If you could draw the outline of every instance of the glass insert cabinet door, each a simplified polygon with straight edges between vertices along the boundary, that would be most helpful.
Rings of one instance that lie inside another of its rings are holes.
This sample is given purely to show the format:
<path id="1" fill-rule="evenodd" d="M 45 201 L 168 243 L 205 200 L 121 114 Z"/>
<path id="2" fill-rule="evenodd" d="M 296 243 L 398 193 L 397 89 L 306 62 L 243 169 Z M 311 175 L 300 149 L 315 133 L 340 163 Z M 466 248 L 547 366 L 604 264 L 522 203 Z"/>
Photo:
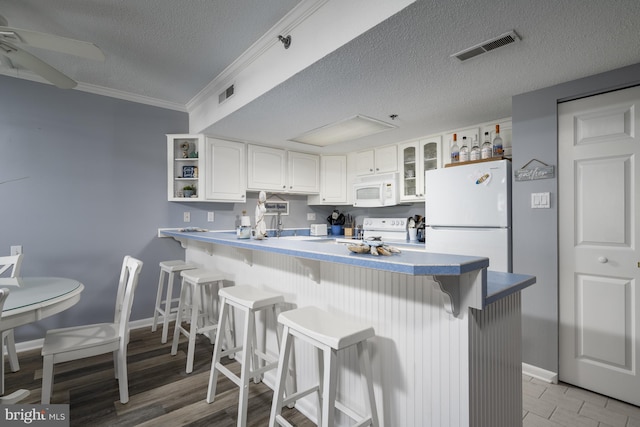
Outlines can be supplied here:
<path id="1" fill-rule="evenodd" d="M 435 169 L 441 167 L 441 137 L 437 136 L 416 141 L 400 144 L 400 151 L 401 191 L 401 201 L 419 201 L 424 200 L 426 188 L 425 177 L 425 171 Z"/>
<path id="2" fill-rule="evenodd" d="M 402 152 L 403 166 L 403 182 L 404 182 L 402 195 L 406 197 L 417 196 L 416 188 L 417 189 L 416 177 L 417 175 L 416 165 L 418 164 L 416 161 L 417 147 L 414 145 L 405 147 Z"/>

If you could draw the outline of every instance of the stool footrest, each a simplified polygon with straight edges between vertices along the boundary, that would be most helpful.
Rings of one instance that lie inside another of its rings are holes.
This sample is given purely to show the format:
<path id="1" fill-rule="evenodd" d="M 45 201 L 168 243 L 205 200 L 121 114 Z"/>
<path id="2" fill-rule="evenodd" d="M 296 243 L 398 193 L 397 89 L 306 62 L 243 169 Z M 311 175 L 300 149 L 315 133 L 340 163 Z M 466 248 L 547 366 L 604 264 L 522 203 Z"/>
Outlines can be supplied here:
<path id="1" fill-rule="evenodd" d="M 259 358 L 264 361 L 268 362 L 268 363 L 277 365 L 278 360 L 277 357 L 274 357 L 258 350 L 254 350 L 254 354 Z"/>
<path id="2" fill-rule="evenodd" d="M 319 390 L 319 386 L 317 385 L 309 389 L 303 391 L 297 392 L 283 399 L 283 406 L 287 406 L 296 401 L 310 394 Z"/>
<path id="3" fill-rule="evenodd" d="M 282 415 L 278 415 L 275 421 L 280 425 L 286 427 L 295 427 L 287 421 Z"/>
<path id="4" fill-rule="evenodd" d="M 260 368 L 249 372 L 251 376 L 260 375 L 270 370 L 278 368 L 277 367 L 277 362 L 269 364 L 268 364 L 263 367 Z"/>
<path id="5" fill-rule="evenodd" d="M 282 415 L 278 415 L 275 421 L 280 425 L 286 427 L 295 427 L 285 419 Z"/>
<path id="6" fill-rule="evenodd" d="M 227 356 L 231 354 L 234 354 L 238 352 L 239 349 L 240 351 L 243 347 L 244 346 L 240 345 L 233 348 L 225 350 L 222 350 L 220 354 L 220 358 L 222 358 Z"/>
<path id="7" fill-rule="evenodd" d="M 234 373 L 225 366 L 218 362 L 218 363 L 215 364 L 215 368 L 236 384 L 236 386 L 241 387 L 242 387 L 241 379 Z"/>
<path id="8" fill-rule="evenodd" d="M 336 410 L 337 409 L 355 421 L 360 420 L 360 421 L 352 427 L 370 425 L 371 423 L 371 418 L 370 413 L 368 417 L 364 417 L 360 414 L 357 413 L 353 410 L 347 407 L 337 400 L 335 403 Z"/>

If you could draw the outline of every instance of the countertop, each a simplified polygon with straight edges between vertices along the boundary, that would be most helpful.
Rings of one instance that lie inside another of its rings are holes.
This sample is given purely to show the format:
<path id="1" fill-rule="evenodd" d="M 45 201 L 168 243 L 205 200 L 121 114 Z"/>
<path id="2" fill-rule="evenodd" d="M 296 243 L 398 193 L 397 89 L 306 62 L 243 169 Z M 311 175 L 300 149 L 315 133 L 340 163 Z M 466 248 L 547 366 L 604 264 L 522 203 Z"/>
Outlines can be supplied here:
<path id="1" fill-rule="evenodd" d="M 350 252 L 344 245 L 335 243 L 335 235 L 308 241 L 298 232 L 298 236 L 270 237 L 264 240 L 246 239 L 238 239 L 235 232 L 225 231 L 209 231 L 199 232 L 162 229 L 158 234 L 172 237 L 186 246 L 186 242 L 190 240 L 207 243 L 234 247 L 241 250 L 262 251 L 288 255 L 302 259 L 344 264 L 373 269 L 417 276 L 423 275 L 438 276 L 458 276 L 478 270 L 487 269 L 489 262 L 489 258 L 433 253 L 419 250 L 422 245 L 406 242 L 395 245 L 403 252 L 389 256 L 375 256 L 368 254 L 358 254 Z M 534 284 L 536 280 L 535 276 L 488 270 L 484 276 L 481 293 L 482 307 Z"/>
<path id="2" fill-rule="evenodd" d="M 217 232 L 213 231 L 201 232 L 162 230 L 161 234 L 178 239 L 192 240 L 236 247 L 245 249 L 272 252 L 312 260 L 345 264 L 374 269 L 413 275 L 458 275 L 488 267 L 489 263 L 488 258 L 431 253 L 416 251 L 407 251 L 389 256 L 375 256 L 368 254 L 358 254 L 350 252 L 344 245 L 335 243 L 335 239 L 328 235 L 326 239 L 310 240 L 292 240 L 286 236 L 281 238 L 271 237 L 263 240 L 247 239 L 238 239 L 234 232 Z"/>

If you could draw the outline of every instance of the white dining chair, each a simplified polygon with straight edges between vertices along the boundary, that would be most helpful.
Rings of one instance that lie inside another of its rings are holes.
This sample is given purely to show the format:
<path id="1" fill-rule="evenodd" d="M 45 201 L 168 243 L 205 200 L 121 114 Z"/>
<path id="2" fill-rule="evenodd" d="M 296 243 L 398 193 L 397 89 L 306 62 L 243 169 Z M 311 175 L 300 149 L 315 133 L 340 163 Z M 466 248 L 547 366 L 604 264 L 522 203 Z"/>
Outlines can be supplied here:
<path id="1" fill-rule="evenodd" d="M 20 368 L 15 343 L 14 333 L 13 329 L 2 332 L 1 341 L 2 347 L 6 350 L 9 360 L 10 368 L 12 372 L 17 372 Z M 17 255 L 7 256 L 0 256 L 0 276 L 6 272 L 8 272 L 10 278 L 19 276 L 23 255 L 22 253 Z"/>
<path id="2" fill-rule="evenodd" d="M 8 395 L 4 395 L 5 390 L 4 383 L 4 354 L 0 352 L 0 405 L 9 404 L 14 404 L 18 402 L 27 397 L 30 393 L 29 391 L 24 389 L 18 390 Z M 2 325 L 2 321 L 1 316 L 4 304 L 9 295 L 9 289 L 3 287 L 0 291 L 0 326 Z"/>
<path id="3" fill-rule="evenodd" d="M 116 299 L 114 322 L 95 324 L 51 330 L 46 333 L 42 349 L 43 363 L 41 404 L 49 404 L 53 388 L 54 364 L 81 359 L 98 355 L 113 352 L 115 376 L 119 384 L 120 401 L 123 405 L 129 401 L 127 367 L 127 347 L 129 340 L 129 320 L 135 292 L 143 262 L 129 256 L 125 256 L 122 266 Z"/>

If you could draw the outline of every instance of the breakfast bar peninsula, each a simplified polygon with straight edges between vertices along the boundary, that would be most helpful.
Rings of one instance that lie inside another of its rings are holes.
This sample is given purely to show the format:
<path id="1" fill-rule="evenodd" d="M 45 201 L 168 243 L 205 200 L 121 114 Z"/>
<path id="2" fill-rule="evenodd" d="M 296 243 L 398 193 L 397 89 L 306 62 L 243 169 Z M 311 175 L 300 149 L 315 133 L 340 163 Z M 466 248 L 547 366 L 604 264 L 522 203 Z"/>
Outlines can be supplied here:
<path id="1" fill-rule="evenodd" d="M 287 304 L 284 310 L 313 305 L 331 312 L 345 314 L 374 325 L 376 336 L 370 342 L 375 386 L 375 395 L 381 424 L 385 426 L 510 427 L 522 425 L 521 290 L 535 283 L 534 276 L 487 271 L 489 260 L 485 258 L 407 251 L 389 256 L 351 253 L 345 246 L 328 239 L 320 239 L 307 236 L 273 237 L 262 240 L 240 239 L 232 232 L 191 232 L 162 230 L 159 235 L 176 239 L 186 249 L 186 260 L 225 272 L 233 283 L 250 285 L 283 294 Z M 362 397 L 355 355 L 347 352 L 343 360 L 347 367 L 340 372 L 338 398 L 356 409 L 361 405 Z M 317 378 L 314 350 L 296 342 L 294 349 L 298 389 L 308 388 Z M 312 419 L 316 419 L 316 401 L 312 395 L 296 401 L 296 408 Z M 262 323 L 263 346 L 265 335 L 274 333 L 271 323 Z M 272 386 L 274 373 L 265 375 L 265 383 Z M 278 348 L 267 348 L 267 353 L 276 354 Z M 341 425 L 347 425 L 345 420 L 337 418 Z"/>

